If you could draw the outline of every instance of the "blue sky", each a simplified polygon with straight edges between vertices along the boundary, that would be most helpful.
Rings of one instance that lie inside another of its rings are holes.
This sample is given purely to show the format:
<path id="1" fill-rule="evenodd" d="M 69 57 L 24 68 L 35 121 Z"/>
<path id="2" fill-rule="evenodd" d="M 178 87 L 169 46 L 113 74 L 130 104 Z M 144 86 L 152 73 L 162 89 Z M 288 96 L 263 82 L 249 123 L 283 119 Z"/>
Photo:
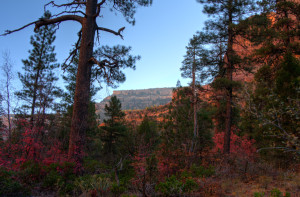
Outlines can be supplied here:
<path id="1" fill-rule="evenodd" d="M 124 40 L 105 32 L 101 32 L 100 45 L 114 45 L 119 44 L 132 47 L 132 54 L 141 55 L 142 59 L 136 63 L 136 70 L 124 70 L 127 80 L 116 90 L 140 89 L 166 87 L 174 87 L 178 79 L 181 81 L 182 85 L 187 85 L 189 79 L 182 79 L 179 69 L 184 55 L 186 51 L 185 47 L 195 32 L 203 28 L 206 17 L 202 12 L 202 6 L 194 0 L 153 0 L 153 5 L 150 7 L 139 8 L 135 16 L 136 20 L 135 26 L 132 26 L 125 21 L 120 14 L 116 15 L 107 10 L 103 11 L 103 18 L 98 19 L 99 26 L 117 30 L 125 25 Z M 10 0 L 1 3 L 0 12 L 1 21 L 0 26 L 0 34 L 6 30 L 18 28 L 30 22 L 34 21 L 43 15 L 44 5 L 50 1 L 42 0 Z M 33 35 L 33 25 L 19 32 L 4 37 L 0 37 L 0 52 L 9 51 L 12 60 L 14 64 L 14 71 L 18 72 L 22 71 L 22 64 L 21 60 L 28 58 L 28 52 L 32 47 L 30 44 L 30 36 Z M 77 39 L 77 33 L 81 27 L 74 22 L 67 22 L 61 24 L 57 32 L 55 44 L 58 63 L 62 63 L 67 57 L 70 50 Z M 96 97 L 95 100 L 100 101 L 105 97 L 112 93 L 113 89 L 104 87 Z M 16 78 L 15 88 L 19 89 L 18 81 Z M 59 69 L 57 72 L 61 75 L 63 72 Z M 55 10 L 49 10 L 54 14 Z M 0 58 L 0 64 L 2 64 L 2 58 Z"/>

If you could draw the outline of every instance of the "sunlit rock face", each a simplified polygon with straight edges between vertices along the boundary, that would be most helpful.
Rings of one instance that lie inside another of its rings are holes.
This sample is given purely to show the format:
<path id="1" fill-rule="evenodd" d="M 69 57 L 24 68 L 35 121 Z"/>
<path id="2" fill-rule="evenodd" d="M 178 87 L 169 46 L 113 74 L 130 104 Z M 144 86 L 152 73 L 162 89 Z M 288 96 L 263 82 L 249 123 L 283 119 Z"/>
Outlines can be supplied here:
<path id="1" fill-rule="evenodd" d="M 121 101 L 122 105 L 122 110 L 140 110 L 155 106 L 165 105 L 171 101 L 172 99 L 172 94 L 173 88 L 153 88 L 149 89 L 133 90 L 128 90 L 114 91 L 112 95 L 107 97 L 102 101 L 101 102 L 96 104 L 96 114 L 100 115 L 101 120 L 103 120 L 104 116 L 104 110 L 105 104 L 108 104 L 108 102 L 111 98 L 111 96 L 117 96 L 117 98 Z"/>

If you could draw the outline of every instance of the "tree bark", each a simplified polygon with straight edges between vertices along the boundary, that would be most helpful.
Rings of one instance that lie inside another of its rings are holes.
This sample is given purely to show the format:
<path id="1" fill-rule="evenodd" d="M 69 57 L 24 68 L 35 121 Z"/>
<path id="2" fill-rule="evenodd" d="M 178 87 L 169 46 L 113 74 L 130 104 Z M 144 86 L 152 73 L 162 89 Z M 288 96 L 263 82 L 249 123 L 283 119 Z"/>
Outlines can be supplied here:
<path id="1" fill-rule="evenodd" d="M 197 113 L 196 104 L 197 100 L 196 95 L 195 78 L 196 66 L 195 59 L 196 53 L 195 55 L 195 50 L 194 48 L 194 52 L 193 61 L 194 61 L 193 66 L 192 75 L 193 79 L 192 84 L 193 82 L 192 86 L 193 96 L 193 109 L 194 115 L 193 113 L 194 117 L 194 138 L 196 139 L 198 137 L 197 126 Z"/>
<path id="2" fill-rule="evenodd" d="M 225 154 L 229 154 L 230 152 L 231 131 L 232 117 L 232 88 L 230 84 L 228 88 L 227 86 L 226 105 L 226 114 L 225 125 L 224 142 L 223 153 Z M 232 15 L 233 4 L 232 0 L 228 1 L 228 15 L 229 17 L 228 34 L 227 52 L 226 55 L 227 60 L 226 75 L 227 79 L 231 82 L 232 81 L 233 67 L 232 57 L 233 55 L 233 35 L 232 22 L 233 24 Z"/>
<path id="3" fill-rule="evenodd" d="M 73 112 L 70 135 L 69 144 L 69 150 L 68 155 L 69 159 L 74 159 L 77 164 L 82 164 L 82 157 L 83 149 L 85 141 L 85 132 L 88 127 L 87 123 L 88 117 L 88 109 L 90 88 L 91 68 L 93 64 L 90 60 L 92 58 L 95 33 L 97 27 L 95 19 L 95 16 L 97 8 L 97 0 L 86 0 L 86 17 L 82 18 L 82 38 L 80 48 L 78 67 L 76 79 L 76 86 L 74 100 L 73 108 Z"/>

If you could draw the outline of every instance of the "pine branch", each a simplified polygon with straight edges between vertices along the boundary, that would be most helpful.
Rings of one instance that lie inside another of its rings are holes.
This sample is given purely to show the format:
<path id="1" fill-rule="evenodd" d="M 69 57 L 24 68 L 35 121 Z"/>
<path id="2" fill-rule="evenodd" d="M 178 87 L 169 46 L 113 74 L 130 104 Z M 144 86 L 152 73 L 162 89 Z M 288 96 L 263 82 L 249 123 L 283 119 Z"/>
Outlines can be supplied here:
<path id="1" fill-rule="evenodd" d="M 85 2 L 74 0 L 73 2 L 64 4 L 57 4 L 53 1 L 52 1 L 48 3 L 44 6 L 45 8 L 49 5 L 53 5 L 52 6 L 60 8 L 61 7 L 66 7 L 76 5 L 86 5 L 86 2 Z"/>
<path id="2" fill-rule="evenodd" d="M 107 0 L 102 0 L 101 2 L 97 4 L 97 10 L 95 15 L 94 16 L 94 17 L 98 17 L 100 14 L 101 7 L 106 1 Z"/>
<path id="3" fill-rule="evenodd" d="M 77 54 L 78 50 L 80 49 L 80 45 L 82 34 L 82 28 L 78 33 L 78 39 L 75 45 L 75 49 L 71 52 L 67 59 L 64 61 L 63 66 L 63 70 L 67 69 L 65 68 L 67 67 L 73 62 L 74 58 Z M 67 61 L 70 59 L 71 57 L 71 59 L 68 65 L 66 65 Z"/>
<path id="4" fill-rule="evenodd" d="M 73 15 L 63 15 L 65 16 L 56 17 L 58 18 L 48 19 L 41 19 L 35 23 L 35 30 L 40 28 L 42 26 L 46 25 L 59 23 L 65 21 L 71 21 L 69 20 L 80 22 L 78 23 L 82 23 L 82 18 L 81 16 Z"/>
<path id="5" fill-rule="evenodd" d="M 113 34 L 117 36 L 120 36 L 123 40 L 123 34 L 122 36 L 121 32 L 124 31 L 125 27 L 120 28 L 118 31 L 119 32 L 113 31 L 113 30 L 101 27 L 97 27 L 97 30 L 105 31 Z"/>
<path id="6" fill-rule="evenodd" d="M 5 33 L 0 35 L 1 36 L 5 36 L 11 34 L 15 32 L 17 32 L 26 28 L 32 25 L 37 23 L 39 21 L 35 21 L 33 22 L 32 22 L 23 26 L 23 27 L 13 30 L 6 30 Z"/>

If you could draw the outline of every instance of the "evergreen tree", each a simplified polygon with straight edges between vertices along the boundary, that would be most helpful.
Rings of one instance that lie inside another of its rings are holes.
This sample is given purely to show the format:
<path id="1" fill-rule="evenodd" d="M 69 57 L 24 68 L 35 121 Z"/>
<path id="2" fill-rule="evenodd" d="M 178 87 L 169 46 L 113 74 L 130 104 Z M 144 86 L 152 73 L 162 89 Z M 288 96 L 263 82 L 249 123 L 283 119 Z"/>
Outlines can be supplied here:
<path id="1" fill-rule="evenodd" d="M 182 153 L 187 152 L 194 152 L 195 155 L 203 153 L 203 150 L 212 144 L 212 120 L 213 111 L 210 105 L 202 101 L 198 98 L 197 105 L 198 110 L 197 113 L 197 123 L 199 130 L 198 136 L 195 140 L 193 133 L 193 107 L 192 103 L 193 93 L 191 87 L 183 87 L 175 90 L 173 99 L 169 107 L 169 113 L 165 116 L 164 125 L 163 123 L 164 129 L 162 133 L 162 140 L 168 149 L 169 150 L 165 152 L 171 151 L 171 152 L 180 150 Z"/>
<path id="2" fill-rule="evenodd" d="M 214 60 L 210 61 L 216 63 L 216 67 L 219 71 L 219 77 L 214 81 L 220 86 L 218 87 L 226 91 L 226 113 L 224 145 L 224 153 L 226 154 L 230 153 L 230 139 L 232 123 L 232 116 L 233 89 L 235 84 L 233 80 L 233 73 L 237 70 L 242 68 L 242 63 L 241 58 L 237 51 L 237 45 L 239 45 L 239 37 L 244 30 L 238 24 L 243 20 L 250 15 L 253 3 L 253 0 L 196 0 L 199 2 L 204 4 L 204 13 L 213 18 L 207 21 L 205 29 L 207 36 L 207 42 L 214 45 L 214 52 L 212 52 Z"/>
<path id="3" fill-rule="evenodd" d="M 148 145 L 150 151 L 155 149 L 158 144 L 159 140 L 159 137 L 157 123 L 154 121 L 150 120 L 148 116 L 146 114 L 141 124 L 139 125 L 138 130 L 139 135 L 142 137 L 140 141 L 145 145 Z"/>
<path id="4" fill-rule="evenodd" d="M 76 84 L 76 78 L 78 66 L 79 54 L 77 54 L 77 55 L 73 57 L 71 62 L 67 65 L 63 65 L 64 70 L 64 73 L 62 77 L 66 85 L 65 87 L 67 91 L 63 93 L 63 100 L 64 104 L 63 108 L 65 108 L 64 110 L 73 105 L 75 92 Z M 97 82 L 96 69 L 94 66 L 92 69 L 91 83 L 90 86 L 90 102 L 92 101 L 94 96 L 100 91 L 102 87 L 97 86 Z"/>
<path id="5" fill-rule="evenodd" d="M 98 26 L 96 19 L 102 17 L 102 11 L 104 8 L 110 8 L 110 10 L 123 15 L 127 22 L 134 25 L 135 21 L 134 15 L 138 6 L 147 6 L 152 4 L 152 0 L 126 0 L 122 1 L 104 0 L 88 0 L 84 1 L 74 1 L 66 3 L 57 4 L 53 1 L 49 2 L 46 6 L 52 6 L 56 8 L 64 8 L 69 11 L 62 11 L 53 18 L 47 19 L 42 19 L 11 31 L 7 30 L 3 35 L 7 35 L 17 31 L 19 31 L 31 25 L 35 24 L 35 30 L 47 25 L 56 24 L 67 21 L 78 22 L 82 27 L 78 35 L 79 37 L 76 47 L 73 54 L 80 48 L 78 66 L 78 70 L 76 78 L 76 86 L 74 98 L 74 102 L 71 127 L 69 148 L 68 155 L 70 159 L 72 158 L 80 164 L 82 164 L 82 159 L 81 148 L 85 143 L 85 133 L 88 126 L 88 109 L 90 94 L 91 73 L 93 65 L 99 65 L 97 74 L 100 80 L 105 79 L 106 82 L 111 83 L 111 78 L 116 74 L 124 77 L 121 79 L 125 80 L 125 75 L 119 70 L 127 67 L 134 68 L 136 58 L 131 57 L 128 61 L 120 63 L 115 56 L 105 56 L 104 58 L 98 59 L 94 56 L 94 51 L 95 37 L 99 36 L 99 31 L 103 32 L 107 32 L 123 38 L 122 33 L 126 27 L 122 27 L 117 31 L 112 30 L 104 27 Z M 115 54 L 121 51 L 118 46 L 111 51 L 107 51 L 108 53 Z"/>
<path id="6" fill-rule="evenodd" d="M 115 96 L 112 96 L 110 100 L 108 106 L 106 103 L 105 108 L 105 115 L 109 118 L 105 120 L 104 119 L 105 126 L 101 127 L 102 131 L 101 137 L 102 135 L 102 140 L 104 143 L 104 153 L 107 157 L 108 158 L 108 162 L 111 163 L 115 161 L 118 157 L 122 156 L 122 153 L 120 149 L 122 146 L 122 139 L 125 138 L 126 134 L 126 128 L 124 125 L 124 118 L 125 114 L 121 109 L 121 103 L 119 99 Z"/>
<path id="7" fill-rule="evenodd" d="M 191 78 L 192 80 L 191 84 L 192 88 L 193 96 L 193 106 L 194 128 L 193 133 L 195 140 L 198 136 L 197 119 L 197 94 L 196 85 L 200 86 L 203 81 L 207 79 L 207 76 L 205 75 L 207 68 L 205 64 L 205 60 L 207 55 L 207 50 L 204 49 L 203 45 L 203 41 L 200 36 L 198 36 L 194 35 L 193 37 L 186 48 L 187 50 L 186 54 L 182 63 L 182 67 L 180 69 L 182 72 L 182 77 L 187 78 Z"/>
<path id="8" fill-rule="evenodd" d="M 274 71 L 278 70 L 281 63 L 285 54 L 290 53 L 296 56 L 300 55 L 300 43 L 298 38 L 299 32 L 299 13 L 300 5 L 299 1 L 287 0 L 272 0 L 268 1 L 262 0 L 258 2 L 262 7 L 264 12 L 260 15 L 256 15 L 244 21 L 248 28 L 246 32 L 247 37 L 252 44 L 254 48 L 253 52 L 251 56 L 251 61 L 255 64 L 259 64 L 266 65 L 274 67 Z"/>
<path id="9" fill-rule="evenodd" d="M 177 80 L 176 87 L 177 88 L 183 87 L 182 86 L 180 80 Z"/>
<path id="10" fill-rule="evenodd" d="M 18 73 L 18 74 L 23 86 L 22 90 L 16 93 L 18 98 L 26 102 L 22 107 L 30 110 L 31 119 L 30 122 L 33 127 L 34 122 L 43 125 L 45 120 L 46 110 L 49 109 L 53 109 L 54 105 L 54 99 L 59 96 L 61 91 L 54 83 L 59 79 L 55 75 L 55 71 L 59 66 L 56 62 L 55 54 L 54 52 L 55 48 L 53 45 L 55 38 L 55 29 L 54 25 L 49 25 L 41 28 L 36 31 L 35 35 L 31 37 L 31 42 L 30 42 L 33 47 L 33 49 L 29 51 L 30 56 L 27 60 L 23 60 L 23 67 L 24 73 Z M 51 17 L 51 13 L 47 11 L 42 18 L 47 19 Z M 38 115 L 36 119 L 34 118 Z"/>
<path id="11" fill-rule="evenodd" d="M 71 62 L 67 65 L 63 65 L 64 73 L 62 77 L 66 85 L 66 90 L 63 94 L 62 101 L 61 110 L 63 113 L 61 119 L 61 123 L 60 130 L 58 135 L 60 139 L 64 141 L 64 146 L 68 146 L 69 135 L 70 131 L 73 108 L 74 97 L 76 85 L 76 79 L 78 64 L 78 54 L 73 57 Z M 93 98 L 102 87 L 98 87 L 93 83 L 91 83 L 91 88 L 90 86 L 91 91 L 89 107 L 89 113 L 87 135 L 92 141 L 89 142 L 85 148 L 89 149 L 93 145 L 93 141 L 98 139 L 97 136 L 98 132 L 97 123 L 97 118 L 95 112 L 95 103 L 93 100 Z M 96 81 L 95 72 L 92 72 L 92 81 Z"/>
<path id="12" fill-rule="evenodd" d="M 299 126 L 295 109 L 299 106 L 299 96 L 300 83 L 299 79 L 300 73 L 300 68 L 299 53 L 300 43 L 298 38 L 299 32 L 299 13 L 300 5 L 299 1 L 285 0 L 267 1 L 263 0 L 258 2 L 262 5 L 264 12 L 261 14 L 248 19 L 247 24 L 251 24 L 247 30 L 248 37 L 254 48 L 253 52 L 249 58 L 253 64 L 261 65 L 256 74 L 254 83 L 255 89 L 248 100 L 248 109 L 245 114 L 246 117 L 251 117 L 251 120 L 260 126 L 243 124 L 247 131 L 252 133 L 258 142 L 258 146 L 263 149 L 274 149 L 287 152 L 277 152 L 270 153 L 268 152 L 263 153 L 270 158 L 273 156 L 289 163 L 288 154 L 285 153 L 297 152 L 300 144 L 299 139 L 300 135 L 298 130 Z M 289 158 L 292 158 L 290 154 Z"/>

